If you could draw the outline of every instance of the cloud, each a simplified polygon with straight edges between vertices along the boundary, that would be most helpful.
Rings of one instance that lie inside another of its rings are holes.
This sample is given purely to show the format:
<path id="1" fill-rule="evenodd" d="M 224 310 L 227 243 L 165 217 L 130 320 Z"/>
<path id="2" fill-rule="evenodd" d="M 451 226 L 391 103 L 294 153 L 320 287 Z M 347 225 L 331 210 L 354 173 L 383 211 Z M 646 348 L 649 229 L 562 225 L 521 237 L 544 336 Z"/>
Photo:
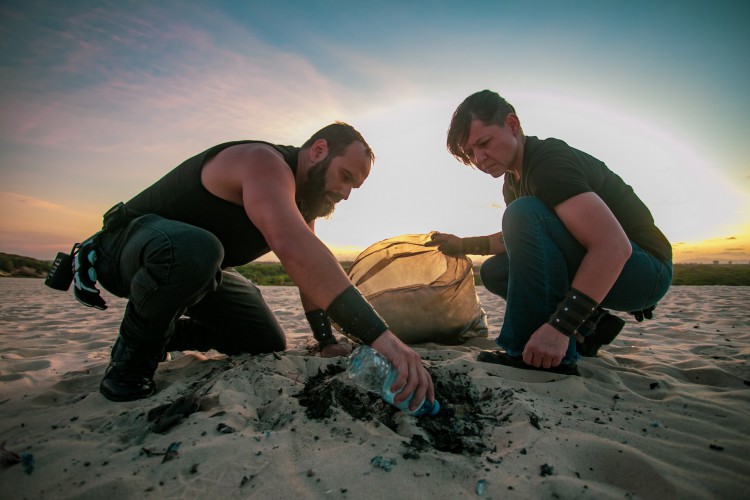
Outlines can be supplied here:
<path id="1" fill-rule="evenodd" d="M 0 251 L 43 259 L 52 259 L 58 251 L 69 251 L 73 243 L 79 241 L 97 231 L 101 225 L 101 214 L 96 209 L 86 213 L 75 210 L 41 199 L 19 193 L 9 192 L 0 192 Z"/>
<path id="2" fill-rule="evenodd" d="M 18 193 L 8 192 L 0 192 L 0 206 L 7 208 L 15 205 L 15 206 L 44 209 L 45 210 L 62 210 L 63 207 L 57 204 Z M 9 212 L 5 212 L 4 213 L 9 214 Z"/>
<path id="3" fill-rule="evenodd" d="M 75 210 L 41 199 L 15 192 L 0 192 L 0 231 L 4 234 L 3 241 L 7 241 L 8 235 L 15 232 L 20 235 L 37 234 L 41 233 L 60 236 L 67 235 L 71 238 L 79 238 L 85 233 L 90 233 L 96 230 L 101 223 L 101 216 L 98 212 L 86 213 Z"/>
<path id="4" fill-rule="evenodd" d="M 316 129 L 344 112 L 349 92 L 323 75 L 308 61 L 301 57 L 267 45 L 231 19 L 195 7 L 182 18 L 199 17 L 203 22 L 191 24 L 168 17 L 168 11 L 145 7 L 132 13 L 113 6 L 70 15 L 59 23 L 58 29 L 36 29 L 41 35 L 16 68 L 8 70 L 4 79 L 6 90 L 0 98 L 4 111 L 0 133 L 6 140 L 70 151 L 122 152 L 162 147 L 164 142 L 209 144 L 219 139 L 252 137 L 262 133 L 264 139 L 306 138 Z M 50 50 L 56 57 L 47 62 L 40 54 Z M 50 64 L 45 72 L 38 71 L 38 66 Z"/>

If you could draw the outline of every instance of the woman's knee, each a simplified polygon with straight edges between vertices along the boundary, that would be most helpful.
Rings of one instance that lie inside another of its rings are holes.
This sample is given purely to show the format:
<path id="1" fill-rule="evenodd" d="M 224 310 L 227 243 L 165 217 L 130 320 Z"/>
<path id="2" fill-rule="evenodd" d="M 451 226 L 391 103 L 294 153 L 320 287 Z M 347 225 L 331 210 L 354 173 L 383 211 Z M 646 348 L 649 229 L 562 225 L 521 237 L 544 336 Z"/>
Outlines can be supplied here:
<path id="1" fill-rule="evenodd" d="M 483 285 L 492 293 L 505 298 L 507 293 L 509 270 L 509 263 L 507 254 L 499 254 L 491 257 L 484 262 L 480 268 L 480 277 Z"/>
<path id="2" fill-rule="evenodd" d="M 514 230 L 516 228 L 522 228 L 526 226 L 534 219 L 539 219 L 539 215 L 548 213 L 550 210 L 539 198 L 531 196 L 526 196 L 517 199 L 509 204 L 504 212 L 502 224 L 504 234 Z"/>

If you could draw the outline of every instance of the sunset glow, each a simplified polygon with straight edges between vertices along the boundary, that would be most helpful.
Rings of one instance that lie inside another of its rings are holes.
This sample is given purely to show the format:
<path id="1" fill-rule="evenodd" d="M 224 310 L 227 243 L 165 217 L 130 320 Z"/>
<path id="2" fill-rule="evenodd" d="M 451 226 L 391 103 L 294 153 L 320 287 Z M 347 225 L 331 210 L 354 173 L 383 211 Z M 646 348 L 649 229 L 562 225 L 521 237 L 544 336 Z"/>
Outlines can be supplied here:
<path id="1" fill-rule="evenodd" d="M 220 142 L 248 138 L 299 146 L 313 131 L 337 119 L 359 128 L 378 157 L 366 184 L 338 207 L 332 219 L 317 223 L 319 236 L 344 261 L 374 242 L 400 234 L 442 231 L 467 236 L 497 232 L 503 211 L 502 183 L 456 162 L 445 149 L 445 134 L 453 109 L 470 93 L 490 87 L 514 103 L 526 135 L 558 138 L 601 159 L 632 186 L 651 209 L 658 225 L 674 244 L 676 262 L 750 261 L 750 143 L 746 137 L 750 124 L 750 67 L 748 61 L 750 6 L 747 2 L 705 2 L 607 3 L 595 9 L 546 1 L 509 5 L 499 2 L 475 2 L 471 10 L 452 3 L 386 2 L 378 7 L 347 5 L 347 9 L 231 1 L 122 4 L 30 1 L 3 2 L 0 13 L 4 42 L 0 54 L 0 251 L 48 259 L 99 229 L 102 213 L 118 201 L 126 201 L 190 156 Z"/>

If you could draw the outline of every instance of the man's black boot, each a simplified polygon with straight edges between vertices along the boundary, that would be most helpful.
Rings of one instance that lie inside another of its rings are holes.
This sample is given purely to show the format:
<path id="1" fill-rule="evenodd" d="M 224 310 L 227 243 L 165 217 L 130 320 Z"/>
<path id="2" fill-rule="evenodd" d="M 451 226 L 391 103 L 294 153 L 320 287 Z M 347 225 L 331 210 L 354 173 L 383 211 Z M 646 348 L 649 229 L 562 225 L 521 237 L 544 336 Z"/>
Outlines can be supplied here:
<path id="1" fill-rule="evenodd" d="M 163 349 L 158 349 L 138 347 L 124 340 L 122 336 L 119 336 L 111 352 L 111 359 L 100 385 L 100 392 L 108 399 L 119 402 L 137 400 L 151 396 L 155 391 L 155 384 L 153 377 L 158 365 L 159 360 L 163 357 Z"/>

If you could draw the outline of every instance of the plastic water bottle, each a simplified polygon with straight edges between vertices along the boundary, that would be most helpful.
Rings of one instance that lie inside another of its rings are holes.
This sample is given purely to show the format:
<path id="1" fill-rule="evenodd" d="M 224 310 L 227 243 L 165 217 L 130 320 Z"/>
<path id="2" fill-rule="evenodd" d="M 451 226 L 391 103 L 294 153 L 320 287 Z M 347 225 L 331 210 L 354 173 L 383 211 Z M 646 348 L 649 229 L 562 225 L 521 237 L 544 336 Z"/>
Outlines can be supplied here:
<path id="1" fill-rule="evenodd" d="M 436 399 L 432 404 L 425 398 L 420 406 L 414 411 L 410 410 L 409 405 L 413 395 L 406 400 L 398 404 L 393 401 L 397 393 L 391 392 L 390 388 L 398 377 L 398 372 L 386 357 L 368 346 L 358 346 L 348 358 L 348 373 L 351 379 L 359 386 L 372 392 L 379 393 L 384 400 L 410 415 L 417 416 L 427 415 L 432 417 L 438 413 L 440 406 Z"/>

